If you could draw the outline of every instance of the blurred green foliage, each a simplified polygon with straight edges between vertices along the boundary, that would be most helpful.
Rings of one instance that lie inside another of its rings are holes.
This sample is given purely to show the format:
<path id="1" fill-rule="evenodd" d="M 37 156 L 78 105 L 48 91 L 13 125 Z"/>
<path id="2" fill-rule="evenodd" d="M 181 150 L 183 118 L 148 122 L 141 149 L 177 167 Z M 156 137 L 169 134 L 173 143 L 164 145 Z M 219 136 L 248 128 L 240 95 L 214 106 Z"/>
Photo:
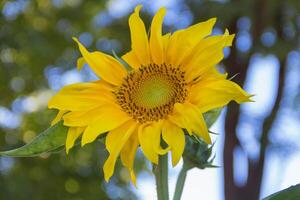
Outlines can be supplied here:
<path id="1" fill-rule="evenodd" d="M 88 0 L 58 1 L 60 5 L 55 5 L 54 1 L 49 0 L 29 1 L 9 1 L 3 0 L 0 4 L 0 50 L 0 106 L 5 107 L 11 110 L 13 101 L 18 98 L 24 98 L 30 96 L 36 96 L 43 91 L 48 91 L 48 83 L 45 77 L 46 66 L 53 65 L 61 67 L 65 71 L 76 67 L 76 59 L 79 55 L 77 48 L 71 38 L 85 32 L 92 34 L 95 38 L 107 37 L 117 39 L 127 48 L 129 44 L 129 34 L 126 18 L 118 20 L 108 28 L 96 28 L 93 24 L 93 18 L 105 8 L 106 2 Z M 102 143 L 98 142 L 81 149 L 75 147 L 67 157 L 64 152 L 52 155 L 47 154 L 34 158 L 14 158 L 0 157 L 0 199 L 11 200 L 41 200 L 65 199 L 80 200 L 105 199 L 136 198 L 129 184 L 129 175 L 119 166 L 116 170 L 116 175 L 109 184 L 103 182 L 102 163 L 107 156 Z M 46 109 L 47 102 L 42 102 L 42 106 L 32 112 L 21 112 L 22 119 L 20 126 L 15 129 L 0 126 L 0 150 L 5 150 L 20 146 L 31 141 L 37 134 L 47 128 L 56 111 Z M 22 10 L 13 16 L 14 9 Z M 24 9 L 19 8 L 24 2 Z M 94 45 L 90 48 L 96 49 Z M 9 13 L 4 13 L 5 9 Z"/>

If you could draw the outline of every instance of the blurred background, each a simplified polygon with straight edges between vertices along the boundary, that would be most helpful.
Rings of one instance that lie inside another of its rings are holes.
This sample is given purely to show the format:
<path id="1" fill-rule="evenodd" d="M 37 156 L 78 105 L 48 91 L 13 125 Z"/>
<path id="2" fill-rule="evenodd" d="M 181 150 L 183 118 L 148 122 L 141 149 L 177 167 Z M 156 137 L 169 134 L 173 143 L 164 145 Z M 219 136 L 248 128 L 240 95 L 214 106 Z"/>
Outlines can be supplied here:
<path id="1" fill-rule="evenodd" d="M 294 184 L 300 183 L 300 143 L 300 4 L 298 0 L 213 0 L 163 0 L 159 1 L 115 0 L 106 1 L 86 0 L 1 0 L 0 5 L 0 151 L 17 147 L 29 142 L 39 133 L 48 127 L 56 111 L 47 109 L 47 100 L 63 86 L 71 83 L 94 80 L 95 76 L 86 66 L 80 73 L 76 69 L 76 60 L 79 56 L 79 52 L 71 37 L 76 36 L 91 50 L 100 50 L 111 54 L 113 49 L 119 57 L 130 48 L 130 38 L 127 19 L 137 4 L 143 4 L 142 16 L 148 28 L 152 16 L 162 5 L 168 8 L 164 23 L 164 32 L 177 30 L 212 17 L 219 18 L 212 34 L 221 34 L 226 27 L 237 36 L 232 48 L 224 50 L 225 58 L 220 67 L 226 69 L 230 77 L 237 74 L 233 80 L 254 96 L 255 102 L 239 105 L 232 103 L 224 110 L 216 123 L 211 127 L 211 131 L 219 133 L 214 139 L 216 143 L 215 149 L 216 157 L 214 164 L 221 168 L 204 170 L 194 169 L 189 171 L 182 199 L 233 200 L 256 200 Z M 114 176 L 108 184 L 103 181 L 102 165 L 107 155 L 100 141 L 82 148 L 75 147 L 67 157 L 63 151 L 50 155 L 46 154 L 33 158 L 16 158 L 0 157 L 0 199 L 7 200 L 69 200 L 118 199 L 147 199 L 151 200 L 156 198 L 155 187 L 150 163 L 144 159 L 140 152 L 136 160 L 138 175 L 138 190 L 130 184 L 128 172 L 119 164 Z M 181 163 L 170 171 L 170 192 L 173 193 L 176 179 Z"/>

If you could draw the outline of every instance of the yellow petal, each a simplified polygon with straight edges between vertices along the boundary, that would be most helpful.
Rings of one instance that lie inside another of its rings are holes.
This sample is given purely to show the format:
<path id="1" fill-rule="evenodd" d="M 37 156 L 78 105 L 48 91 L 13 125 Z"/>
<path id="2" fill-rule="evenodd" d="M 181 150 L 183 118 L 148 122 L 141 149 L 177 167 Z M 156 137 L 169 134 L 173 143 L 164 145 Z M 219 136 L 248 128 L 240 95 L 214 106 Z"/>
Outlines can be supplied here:
<path id="1" fill-rule="evenodd" d="M 156 164 L 158 163 L 158 154 L 154 151 L 151 140 L 151 133 L 149 129 L 150 125 L 148 124 L 143 124 L 138 127 L 138 136 L 140 145 L 142 150 L 144 154 L 147 158 L 148 159 L 152 162 Z"/>
<path id="2" fill-rule="evenodd" d="M 171 34 L 170 33 L 166 33 L 168 34 L 163 35 L 163 47 L 164 51 L 166 51 L 168 46 Z"/>
<path id="3" fill-rule="evenodd" d="M 247 94 L 240 86 L 235 83 L 231 81 L 222 79 L 208 80 L 204 79 L 192 87 L 190 91 L 189 100 L 192 104 L 196 105 L 201 111 L 203 113 L 215 108 L 223 107 L 231 101 L 233 100 L 239 103 L 247 102 L 251 101 L 251 95 Z"/>
<path id="4" fill-rule="evenodd" d="M 129 51 L 129 52 L 122 56 L 122 59 L 132 68 L 137 69 L 142 65 L 138 58 L 135 54 L 134 51 Z"/>
<path id="5" fill-rule="evenodd" d="M 61 110 L 78 111 L 87 110 L 93 108 L 97 106 L 103 102 L 112 101 L 113 97 L 112 94 L 107 87 L 99 82 L 93 82 L 89 83 L 78 83 L 69 85 L 62 88 L 56 95 L 52 97 L 48 103 L 48 108 L 55 108 Z"/>
<path id="6" fill-rule="evenodd" d="M 106 148 L 110 149 L 109 154 L 109 156 L 105 163 L 103 168 L 105 180 L 108 181 L 112 175 L 114 171 L 116 161 L 120 152 L 122 149 L 124 145 L 128 140 L 136 128 L 137 124 L 137 123 L 132 120 L 115 129 L 114 129 L 107 134 L 109 135 L 111 134 L 119 136 L 117 137 L 119 138 L 112 143 L 106 144 Z"/>
<path id="7" fill-rule="evenodd" d="M 193 79 L 194 80 L 187 85 L 194 85 L 200 82 L 200 81 L 207 80 L 208 80 L 225 79 L 225 81 L 228 75 L 228 73 L 223 73 L 219 72 L 219 70 L 215 66 L 208 69 L 208 70 L 204 72 L 201 76 L 198 77 Z"/>
<path id="8" fill-rule="evenodd" d="M 174 106 L 175 113 L 177 113 L 176 116 L 172 115 L 169 118 L 172 122 L 178 125 L 179 127 L 187 129 L 187 131 L 201 137 L 206 143 L 211 144 L 211 140 L 204 120 L 202 114 L 198 108 L 190 103 L 186 102 L 184 104 L 178 103 L 177 102 Z M 181 119 L 182 122 L 183 120 L 183 123 L 178 123 L 178 121 L 174 120 L 174 117 Z"/>
<path id="9" fill-rule="evenodd" d="M 145 26 L 139 15 L 140 10 L 142 6 L 140 5 L 135 8 L 135 9 L 134 13 L 129 17 L 129 23 L 131 38 L 131 46 L 132 50 L 139 60 L 139 63 L 146 66 L 150 63 L 150 53 L 148 40 L 147 33 L 145 27 Z"/>
<path id="10" fill-rule="evenodd" d="M 192 51 L 196 44 L 205 37 L 211 34 L 212 30 L 213 27 L 217 19 L 213 18 L 204 22 L 196 24 L 185 29 L 177 31 L 172 35 L 171 35 L 169 43 L 167 50 L 167 57 L 168 63 L 172 64 L 173 66 L 177 66 L 181 65 L 184 58 L 188 56 Z"/>
<path id="11" fill-rule="evenodd" d="M 59 110 L 55 118 L 52 120 L 51 125 L 52 126 L 59 122 L 62 118 L 65 113 L 69 111 L 63 110 Z"/>
<path id="12" fill-rule="evenodd" d="M 86 48 L 79 42 L 77 38 L 73 38 L 75 42 L 77 42 L 80 51 L 85 60 L 95 73 L 104 80 L 114 85 L 119 85 L 121 84 L 123 79 L 127 74 L 127 72 L 125 68 L 115 59 L 111 56 L 105 54 L 101 52 L 94 52 L 92 53 L 88 52 Z"/>
<path id="13" fill-rule="evenodd" d="M 150 46 L 152 61 L 157 64 L 162 64 L 164 61 L 164 51 L 162 31 L 162 27 L 163 19 L 166 13 L 166 9 L 165 8 L 161 8 L 156 14 L 153 19 L 152 21 L 151 28 L 150 42 Z"/>
<path id="14" fill-rule="evenodd" d="M 81 57 L 77 59 L 77 69 L 80 70 L 81 70 L 86 63 L 85 59 L 83 58 L 85 57 Z"/>
<path id="15" fill-rule="evenodd" d="M 161 146 L 161 129 L 162 125 L 161 121 L 157 122 L 154 122 L 146 124 L 142 124 L 139 128 L 138 132 L 139 142 L 142 150 L 145 156 L 152 162 L 156 164 L 158 163 L 158 155 L 162 155 L 167 153 L 170 149 L 170 147 L 169 146 L 164 149 Z"/>
<path id="16" fill-rule="evenodd" d="M 84 57 L 81 57 L 77 59 L 77 69 L 80 70 L 81 70 L 86 63 L 87 63 Z M 97 54 L 97 52 L 92 52 L 89 54 Z"/>
<path id="17" fill-rule="evenodd" d="M 184 116 L 180 111 L 181 110 L 175 109 L 174 109 L 172 114 L 168 117 L 168 121 L 169 120 L 173 123 L 177 125 L 178 127 L 185 128 L 190 135 L 192 135 L 192 129 L 189 124 L 187 117 Z"/>
<path id="18" fill-rule="evenodd" d="M 113 113 L 120 112 L 120 107 L 116 104 L 112 102 L 110 103 L 104 103 L 101 105 L 95 108 L 85 111 L 72 111 L 68 113 L 63 116 L 64 124 L 66 126 L 77 126 L 75 127 L 82 126 L 86 126 L 90 124 L 91 124 L 97 120 L 101 119 L 106 113 Z"/>
<path id="19" fill-rule="evenodd" d="M 158 155 L 153 149 L 153 147 L 151 143 L 151 135 L 148 134 L 149 130 L 149 124 L 141 124 L 138 128 L 138 136 L 140 145 L 143 152 L 146 157 L 152 162 L 157 164 L 158 162 Z"/>
<path id="20" fill-rule="evenodd" d="M 134 170 L 130 170 L 131 181 L 132 181 L 135 187 L 137 187 L 136 175 L 135 174 Z"/>
<path id="21" fill-rule="evenodd" d="M 170 152 L 171 147 L 169 146 L 168 146 L 164 148 L 161 147 L 161 140 L 162 126 L 162 122 L 164 121 L 158 121 L 160 122 L 156 122 L 152 123 L 152 133 L 151 131 L 152 137 L 153 148 L 159 155 L 163 155 L 166 154 L 169 150 Z"/>
<path id="22" fill-rule="evenodd" d="M 98 136 L 106 132 L 114 129 L 120 126 L 131 119 L 131 117 L 121 110 L 116 109 L 112 112 L 107 112 L 99 113 L 99 117 L 94 121 L 90 124 L 87 127 L 83 134 L 82 139 L 82 146 L 86 145 L 85 144 L 93 142 Z"/>
<path id="23" fill-rule="evenodd" d="M 124 56 L 123 54 L 122 58 L 123 60 L 129 64 L 132 68 L 137 69 L 143 65 L 142 62 L 140 62 L 138 58 L 134 52 L 132 51 L 127 52 Z M 169 41 L 170 35 L 172 34 L 168 33 L 164 35 L 163 35 L 162 39 L 163 43 L 163 51 L 165 52 L 167 48 Z M 167 55 L 163 54 L 164 58 L 163 58 L 165 61 L 165 56 Z"/>
<path id="24" fill-rule="evenodd" d="M 120 157 L 123 164 L 129 171 L 131 176 L 131 179 L 134 185 L 136 186 L 136 177 L 134 171 L 134 163 L 135 155 L 139 145 L 137 128 L 126 143 L 121 151 Z"/>
<path id="25" fill-rule="evenodd" d="M 179 161 L 183 153 L 185 145 L 185 138 L 184 134 L 183 129 L 172 123 L 168 120 L 165 120 L 162 127 L 162 136 L 165 142 L 171 147 L 172 155 L 172 165 L 175 166 Z"/>
<path id="26" fill-rule="evenodd" d="M 206 77 L 204 78 L 206 79 L 210 78 L 215 79 L 217 78 L 222 79 L 226 79 L 228 75 L 227 73 L 223 73 L 219 72 L 217 68 L 215 67 L 213 67 L 209 69 L 204 73 L 203 72 L 203 77 L 200 78 Z"/>
<path id="27" fill-rule="evenodd" d="M 75 142 L 77 138 L 79 138 L 83 131 L 84 131 L 84 127 L 70 127 L 68 131 L 68 132 L 66 140 L 66 145 L 65 143 L 66 149 L 66 153 L 68 154 L 70 149 L 73 147 Z"/>
<path id="28" fill-rule="evenodd" d="M 224 56 L 223 51 L 224 47 L 230 46 L 232 43 L 234 36 L 235 35 L 229 35 L 228 31 L 226 31 L 223 35 L 217 36 L 213 36 L 206 39 L 200 41 L 195 48 L 195 50 L 191 55 L 185 62 L 184 66 L 186 73 L 186 78 L 187 82 L 190 82 L 196 78 L 201 77 L 199 76 L 204 76 L 204 73 L 212 68 L 222 60 Z"/>
<path id="29" fill-rule="evenodd" d="M 212 142 L 209 134 L 208 129 L 206 125 L 206 123 L 202 114 L 199 109 L 195 106 L 191 104 L 190 103 L 191 108 L 192 109 L 188 110 L 191 117 L 192 118 L 197 119 L 193 122 L 192 126 L 194 127 L 193 129 L 193 133 L 198 136 L 202 138 L 207 144 L 211 144 Z"/>

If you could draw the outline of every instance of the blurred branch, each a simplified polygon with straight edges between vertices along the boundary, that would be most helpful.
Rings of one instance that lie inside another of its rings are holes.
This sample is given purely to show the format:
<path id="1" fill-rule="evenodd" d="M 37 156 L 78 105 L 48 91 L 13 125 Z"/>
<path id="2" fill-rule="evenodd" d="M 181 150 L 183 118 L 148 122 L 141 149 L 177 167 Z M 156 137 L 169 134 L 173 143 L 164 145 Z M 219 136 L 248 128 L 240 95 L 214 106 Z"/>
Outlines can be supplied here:
<path id="1" fill-rule="evenodd" d="M 271 112 L 262 123 L 263 124 L 260 136 L 260 148 L 258 157 L 258 161 L 252 160 L 248 157 L 248 178 L 247 183 L 243 186 L 238 186 L 234 180 L 234 169 L 233 165 L 234 161 L 234 152 L 235 148 L 243 148 L 239 142 L 236 131 L 238 124 L 240 113 L 240 106 L 236 104 L 230 104 L 226 115 L 225 124 L 225 139 L 223 159 L 224 161 L 224 173 L 225 195 L 225 199 L 232 200 L 246 199 L 253 200 L 259 199 L 265 161 L 266 152 L 268 147 L 268 137 L 271 131 L 279 111 L 284 92 L 284 88 L 287 69 L 287 57 L 288 51 L 286 51 L 283 56 L 278 56 L 280 64 L 280 70 L 279 68 L 277 94 L 275 102 Z M 233 52 L 230 56 L 226 64 L 229 73 L 237 73 L 238 69 L 241 75 L 236 79 L 235 79 L 238 84 L 243 85 L 246 78 L 246 74 L 251 56 L 255 53 L 256 48 L 259 47 L 260 36 L 264 28 L 265 24 L 264 20 L 266 19 L 265 14 L 266 16 L 267 1 L 256 0 L 254 6 L 254 20 L 252 34 L 254 45 L 249 54 L 242 61 L 238 59 L 236 48 L 233 48 Z M 284 39 L 283 26 L 284 28 L 284 7 L 283 2 L 277 5 L 279 12 L 277 12 L 275 21 L 276 23 L 276 29 L 279 39 Z M 237 31 L 235 26 L 236 20 L 233 20 L 233 30 Z M 233 64 L 237 69 L 230 68 Z M 291 45 L 297 44 L 296 42 Z"/>
<path id="2" fill-rule="evenodd" d="M 287 70 L 287 52 L 284 58 L 279 57 L 280 61 L 279 71 L 278 78 L 278 86 L 276 98 L 274 105 L 271 112 L 265 119 L 263 123 L 261 134 L 260 143 L 259 158 L 258 162 L 251 161 L 249 158 L 248 163 L 249 163 L 248 170 L 248 180 L 246 185 L 249 194 L 253 194 L 253 199 L 258 199 L 259 197 L 265 163 L 266 151 L 268 147 L 269 142 L 268 141 L 268 137 L 271 131 L 277 116 L 280 107 L 284 92 L 284 88 Z M 284 38 L 282 29 L 283 25 L 283 17 L 284 9 L 283 11 L 284 6 L 280 3 L 278 7 L 279 12 L 275 20 L 279 22 L 277 24 L 276 30 L 278 34 L 279 38 Z"/>
<path id="3" fill-rule="evenodd" d="M 272 129 L 273 125 L 278 113 L 282 99 L 283 97 L 286 73 L 286 59 L 281 61 L 280 62 L 280 68 L 278 80 L 278 88 L 275 103 L 269 116 L 264 120 L 263 125 L 260 141 L 261 146 L 260 144 L 259 158 L 258 162 L 248 160 L 249 165 L 248 168 L 248 180 L 246 185 L 248 193 L 248 195 L 252 194 L 253 196 L 252 200 L 253 199 L 259 199 L 259 197 L 261 186 L 265 161 L 266 151 L 268 147 L 269 142 L 268 141 L 268 137 Z"/>
<path id="4" fill-rule="evenodd" d="M 241 147 L 237 135 L 236 131 L 239 119 L 240 113 L 240 106 L 237 104 L 229 104 L 226 115 L 225 122 L 225 136 L 223 156 L 224 168 L 224 184 L 225 200 L 235 200 L 242 199 L 247 196 L 244 194 L 245 188 L 239 187 L 234 180 L 234 151 L 236 147 Z M 251 58 L 254 53 L 255 47 L 253 47 L 249 53 L 243 57 L 245 59 L 241 60 L 237 50 L 236 46 L 233 46 L 231 53 L 229 57 L 225 63 L 229 76 L 239 73 L 235 80 L 239 85 L 243 86 L 245 81 L 249 64 Z M 265 18 L 267 5 L 267 1 L 256 0 L 253 6 L 254 14 L 254 21 L 252 29 L 252 33 L 253 41 L 254 46 L 258 44 L 261 34 L 264 28 L 264 23 L 260 20 Z M 237 25 L 237 21 L 239 16 L 236 16 L 231 23 L 230 30 L 237 33 L 238 32 Z"/>

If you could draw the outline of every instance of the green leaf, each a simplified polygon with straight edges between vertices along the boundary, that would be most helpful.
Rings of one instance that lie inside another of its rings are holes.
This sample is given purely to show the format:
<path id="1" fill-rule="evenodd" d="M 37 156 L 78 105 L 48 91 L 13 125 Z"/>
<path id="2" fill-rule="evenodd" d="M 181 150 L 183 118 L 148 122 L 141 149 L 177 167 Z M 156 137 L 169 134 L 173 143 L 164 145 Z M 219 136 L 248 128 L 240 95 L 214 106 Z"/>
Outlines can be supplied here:
<path id="1" fill-rule="evenodd" d="M 222 109 L 223 108 L 216 108 L 218 109 L 214 109 L 205 113 L 204 114 L 204 118 L 206 122 L 208 128 L 211 127 L 218 118 L 221 113 Z"/>
<path id="2" fill-rule="evenodd" d="M 33 139 L 33 141 L 19 148 L 7 151 L 1 152 L 0 151 L 0 155 L 4 156 L 19 157 L 30 157 L 39 155 L 46 152 L 54 152 L 63 148 L 66 139 L 68 127 L 63 126 L 63 121 L 61 121 L 59 122 L 53 126 L 47 129 L 43 132 Z"/>
<path id="3" fill-rule="evenodd" d="M 203 168 L 219 168 L 221 167 L 216 165 L 210 164 L 205 164 L 204 163 Z"/>
<path id="4" fill-rule="evenodd" d="M 267 197 L 262 200 L 293 200 L 300 199 L 300 184 L 297 185 L 293 186 L 292 186 L 288 188 L 273 194 L 273 195 Z"/>

